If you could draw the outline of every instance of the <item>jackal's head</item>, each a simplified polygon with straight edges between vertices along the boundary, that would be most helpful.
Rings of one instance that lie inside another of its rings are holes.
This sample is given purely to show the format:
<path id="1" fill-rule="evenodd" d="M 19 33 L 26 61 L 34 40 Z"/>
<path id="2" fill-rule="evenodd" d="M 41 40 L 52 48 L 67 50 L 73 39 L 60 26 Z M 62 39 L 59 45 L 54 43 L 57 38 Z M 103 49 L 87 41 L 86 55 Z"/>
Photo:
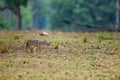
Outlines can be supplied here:
<path id="1" fill-rule="evenodd" d="M 45 40 L 40 42 L 42 43 L 40 44 L 44 45 L 49 46 L 49 43 Z"/>

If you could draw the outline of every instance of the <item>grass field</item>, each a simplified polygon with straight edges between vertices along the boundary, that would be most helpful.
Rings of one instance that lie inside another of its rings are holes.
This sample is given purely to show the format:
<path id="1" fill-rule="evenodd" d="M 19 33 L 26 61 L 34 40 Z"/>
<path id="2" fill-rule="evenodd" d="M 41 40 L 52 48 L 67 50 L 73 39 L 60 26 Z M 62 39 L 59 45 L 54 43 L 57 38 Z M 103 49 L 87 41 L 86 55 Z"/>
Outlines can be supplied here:
<path id="1" fill-rule="evenodd" d="M 94 33 L 82 32 L 47 32 L 50 34 L 47 36 L 40 36 L 40 31 L 11 31 L 3 30 L 5 31 L 0 31 L 0 80 L 120 80 L 120 33 L 117 34 L 117 37 L 115 33 L 99 32 Z M 27 53 L 25 49 L 26 42 L 30 39 L 46 40 L 50 45 L 48 46 L 43 46 L 41 51 L 37 50 L 37 52 L 32 54 Z"/>

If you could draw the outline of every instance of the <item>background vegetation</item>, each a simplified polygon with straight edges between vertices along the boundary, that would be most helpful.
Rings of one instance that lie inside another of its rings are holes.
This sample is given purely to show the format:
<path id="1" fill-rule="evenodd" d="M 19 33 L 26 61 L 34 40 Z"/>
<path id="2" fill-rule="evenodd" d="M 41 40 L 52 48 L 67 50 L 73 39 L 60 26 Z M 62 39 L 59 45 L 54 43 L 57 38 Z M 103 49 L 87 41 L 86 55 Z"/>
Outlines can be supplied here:
<path id="1" fill-rule="evenodd" d="M 85 24 L 101 25 L 104 27 L 115 28 L 116 10 L 116 1 L 114 0 L 95 0 L 97 1 L 89 0 L 52 0 L 27 0 L 17 1 L 22 4 L 20 4 L 20 5 L 22 20 L 22 29 L 48 29 L 52 30 L 73 31 L 86 30 L 90 30 L 89 28 L 77 25 L 72 25 L 63 23 L 62 21 L 64 20 L 68 20 Z M 3 10 L 5 11 L 0 11 L 0 26 L 1 28 L 12 29 L 18 29 L 16 28 L 18 24 L 16 21 L 16 17 L 12 10 L 8 9 Z M 2 9 L 5 5 L 5 1 L 9 1 L 7 2 L 11 5 L 10 6 L 14 7 L 15 1 L 13 0 L 13 2 L 12 4 L 11 2 L 12 0 L 1 0 L 0 2 L 0 6 Z M 4 25 L 5 27 L 2 26 Z M 27 3 L 27 7 L 26 5 Z M 9 2 L 10 1 L 10 4 Z"/>

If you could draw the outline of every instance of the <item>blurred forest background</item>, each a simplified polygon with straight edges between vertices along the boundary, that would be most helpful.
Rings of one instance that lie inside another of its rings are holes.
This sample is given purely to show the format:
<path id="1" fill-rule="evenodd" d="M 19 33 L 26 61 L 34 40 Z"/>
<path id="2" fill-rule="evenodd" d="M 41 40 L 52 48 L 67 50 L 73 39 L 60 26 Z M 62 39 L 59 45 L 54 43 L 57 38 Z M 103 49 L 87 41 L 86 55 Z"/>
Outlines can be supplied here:
<path id="1" fill-rule="evenodd" d="M 97 29 L 93 28 L 89 28 L 89 25 L 96 25 L 96 26 L 100 25 L 101 28 L 108 28 L 115 29 L 119 29 L 120 25 L 120 20 L 119 22 L 120 16 L 119 17 L 120 13 L 119 14 L 120 9 L 119 4 L 120 0 L 0 0 L 0 30 L 4 29 L 19 30 L 26 30 L 37 29 L 44 30 L 42 29 L 51 30 L 72 31 L 93 31 Z M 87 28 L 86 26 L 79 25 L 79 22 L 81 24 L 88 24 Z M 78 23 L 78 24 L 71 24 L 73 22 Z M 70 24 L 66 24 L 67 23 L 68 23 Z"/>

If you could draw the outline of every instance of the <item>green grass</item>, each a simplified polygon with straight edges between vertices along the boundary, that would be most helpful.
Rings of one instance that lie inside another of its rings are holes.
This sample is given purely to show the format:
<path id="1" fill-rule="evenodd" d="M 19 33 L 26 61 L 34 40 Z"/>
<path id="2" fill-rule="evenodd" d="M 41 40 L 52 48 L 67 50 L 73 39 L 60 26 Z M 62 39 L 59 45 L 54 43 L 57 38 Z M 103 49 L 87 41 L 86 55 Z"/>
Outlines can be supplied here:
<path id="1" fill-rule="evenodd" d="M 116 39 L 114 35 L 113 34 L 113 33 L 101 32 L 97 34 L 96 37 L 101 40 L 111 40 Z"/>
<path id="2" fill-rule="evenodd" d="M 20 32 L 8 31 L 9 34 L 3 33 L 5 32 L 0 33 L 0 37 L 2 37 L 2 40 L 7 39 L 5 38 L 12 40 L 10 44 L 10 53 L 0 53 L 0 80 L 90 80 L 119 80 L 120 78 L 120 41 L 117 39 L 113 39 L 117 37 L 113 36 L 112 39 L 103 40 L 99 39 L 95 35 L 100 33 L 92 33 L 86 34 L 81 32 L 79 33 L 73 33 L 75 32 L 69 33 L 62 33 L 58 35 L 57 32 L 48 32 L 50 33 L 48 37 L 44 36 L 40 36 L 37 31 L 35 32 L 30 32 L 22 31 Z M 37 51 L 37 53 L 35 54 L 30 54 L 26 53 L 25 48 L 25 44 L 28 39 L 36 39 L 47 40 L 47 42 L 51 44 L 50 45 L 42 49 L 42 51 Z M 24 35 L 19 37 L 21 38 L 16 37 L 15 36 L 11 34 L 22 35 Z M 111 34 L 115 35 L 114 33 Z"/>

